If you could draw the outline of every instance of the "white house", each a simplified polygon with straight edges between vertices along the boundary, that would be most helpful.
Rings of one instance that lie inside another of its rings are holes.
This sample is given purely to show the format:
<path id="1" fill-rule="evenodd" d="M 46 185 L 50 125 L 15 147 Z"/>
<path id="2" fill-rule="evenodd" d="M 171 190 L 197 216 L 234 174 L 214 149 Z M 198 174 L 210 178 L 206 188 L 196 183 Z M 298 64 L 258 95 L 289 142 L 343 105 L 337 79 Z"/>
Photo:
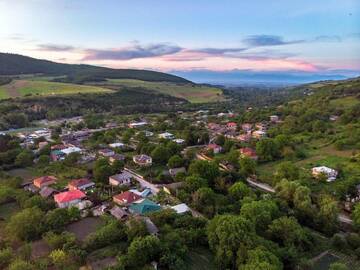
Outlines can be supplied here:
<path id="1" fill-rule="evenodd" d="M 174 140 L 174 135 L 168 132 L 164 132 L 166 133 L 162 133 L 158 135 L 159 137 L 159 138 L 172 140 L 173 138 Z"/>
<path id="2" fill-rule="evenodd" d="M 327 182 L 331 182 L 335 180 L 336 180 L 338 173 L 337 171 L 331 168 L 324 166 L 318 166 L 320 167 L 316 167 L 312 168 L 312 175 L 316 178 L 320 177 L 321 175 L 325 175 L 327 178 Z"/>
<path id="3" fill-rule="evenodd" d="M 113 186 L 126 185 L 130 185 L 131 183 L 132 175 L 129 173 L 125 171 L 124 170 L 121 174 L 117 174 L 109 177 L 109 184 Z"/>
<path id="4" fill-rule="evenodd" d="M 125 147 L 125 144 L 120 142 L 115 143 L 109 144 L 109 147 L 114 148 L 121 148 Z"/>
<path id="5" fill-rule="evenodd" d="M 178 144 L 182 144 L 186 142 L 185 141 L 184 139 L 174 139 L 173 141 Z"/>
<path id="6" fill-rule="evenodd" d="M 190 208 L 184 203 L 182 203 L 171 207 L 172 209 L 176 211 L 177 214 L 182 214 L 190 211 Z"/>

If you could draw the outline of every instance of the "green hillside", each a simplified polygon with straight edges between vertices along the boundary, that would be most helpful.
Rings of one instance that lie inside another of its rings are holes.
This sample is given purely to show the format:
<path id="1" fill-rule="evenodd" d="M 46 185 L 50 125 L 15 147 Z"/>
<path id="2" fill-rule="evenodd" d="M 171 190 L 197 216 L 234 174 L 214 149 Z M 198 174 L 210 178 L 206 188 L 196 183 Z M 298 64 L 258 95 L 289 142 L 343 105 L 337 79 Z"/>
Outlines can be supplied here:
<path id="1" fill-rule="evenodd" d="M 81 93 L 98 93 L 113 92 L 112 90 L 99 87 L 95 86 L 82 85 L 65 83 L 51 82 L 47 81 L 25 80 L 13 80 L 11 83 L 0 86 L 0 99 L 30 96 L 37 95 L 43 96 L 56 95 L 65 95 Z"/>
<path id="2" fill-rule="evenodd" d="M 137 79 L 147 81 L 163 81 L 181 83 L 189 82 L 183 78 L 165 73 L 146 70 L 122 69 L 114 69 L 88 65 L 80 65 L 56 63 L 50 61 L 37 59 L 21 55 L 13 54 L 0 53 L 0 75 L 38 74 L 42 74 L 52 76 L 57 76 L 66 75 L 66 77 L 58 79 L 57 80 L 64 82 L 81 83 L 88 81 L 101 81 L 107 78 L 116 78 L 120 79 L 124 78 L 129 79 Z"/>

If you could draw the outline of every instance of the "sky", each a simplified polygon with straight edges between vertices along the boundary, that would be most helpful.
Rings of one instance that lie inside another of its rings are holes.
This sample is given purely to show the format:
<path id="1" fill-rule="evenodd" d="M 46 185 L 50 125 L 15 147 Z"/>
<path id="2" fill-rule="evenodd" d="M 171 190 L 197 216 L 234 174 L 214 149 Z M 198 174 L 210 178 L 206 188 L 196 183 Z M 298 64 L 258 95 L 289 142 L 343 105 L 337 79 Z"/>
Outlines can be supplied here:
<path id="1" fill-rule="evenodd" d="M 196 74 L 206 74 L 209 79 L 212 75 L 231 74 L 236 78 L 237 74 L 274 74 L 297 76 L 338 76 L 351 77 L 360 75 L 360 0 L 221 0 L 105 0 L 0 0 L 0 52 L 16 53 L 59 62 L 92 64 L 116 68 L 131 68 L 156 70 L 178 74 L 200 80 Z"/>

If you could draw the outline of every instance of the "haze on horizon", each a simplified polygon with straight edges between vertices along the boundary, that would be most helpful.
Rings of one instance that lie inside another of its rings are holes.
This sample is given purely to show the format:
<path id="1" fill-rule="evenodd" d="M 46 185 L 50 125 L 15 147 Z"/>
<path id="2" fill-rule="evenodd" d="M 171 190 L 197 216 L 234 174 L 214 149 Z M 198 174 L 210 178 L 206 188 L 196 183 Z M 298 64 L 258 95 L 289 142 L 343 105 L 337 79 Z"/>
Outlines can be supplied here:
<path id="1" fill-rule="evenodd" d="M 271 1 L 263 0 L 243 1 L 229 0 L 221 1 L 159 0 L 155 1 L 141 0 L 136 1 L 64 0 L 0 0 L 0 52 L 16 53 L 66 63 L 81 63 L 120 68 L 153 69 L 178 74 L 196 81 L 205 81 L 211 78 L 235 79 L 240 74 L 257 78 L 278 76 L 279 80 L 299 76 L 306 76 L 310 78 L 326 78 L 326 76 L 352 77 L 360 75 L 360 1 L 356 0 L 283 0 Z"/>

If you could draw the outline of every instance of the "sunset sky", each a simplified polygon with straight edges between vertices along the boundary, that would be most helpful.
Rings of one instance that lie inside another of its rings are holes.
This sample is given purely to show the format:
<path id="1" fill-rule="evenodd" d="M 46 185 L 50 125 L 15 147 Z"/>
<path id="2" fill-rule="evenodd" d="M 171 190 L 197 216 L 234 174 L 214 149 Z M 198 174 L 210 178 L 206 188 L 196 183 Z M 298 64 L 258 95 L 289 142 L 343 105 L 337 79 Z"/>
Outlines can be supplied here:
<path id="1" fill-rule="evenodd" d="M 339 74 L 347 76 L 360 75 L 360 0 L 253 0 L 249 1 L 231 0 L 131 0 L 85 0 L 0 0 L 0 51 L 20 54 L 62 62 L 93 64 L 118 68 L 142 68 L 188 74 L 201 71 L 218 72 L 272 72 L 289 73 L 300 72 L 312 74 Z"/>

